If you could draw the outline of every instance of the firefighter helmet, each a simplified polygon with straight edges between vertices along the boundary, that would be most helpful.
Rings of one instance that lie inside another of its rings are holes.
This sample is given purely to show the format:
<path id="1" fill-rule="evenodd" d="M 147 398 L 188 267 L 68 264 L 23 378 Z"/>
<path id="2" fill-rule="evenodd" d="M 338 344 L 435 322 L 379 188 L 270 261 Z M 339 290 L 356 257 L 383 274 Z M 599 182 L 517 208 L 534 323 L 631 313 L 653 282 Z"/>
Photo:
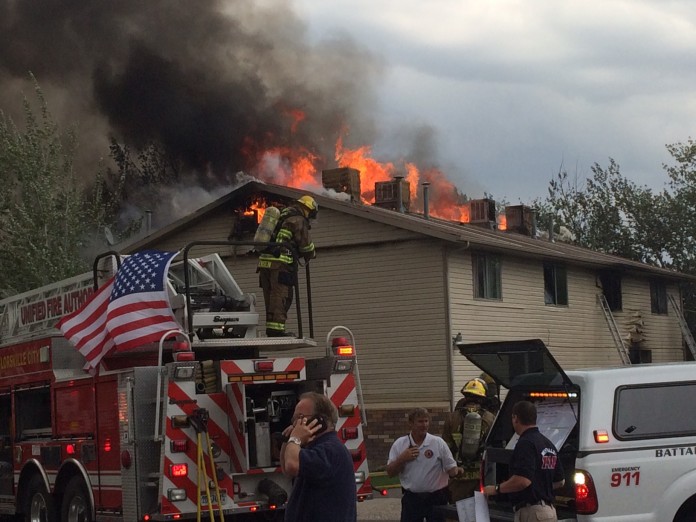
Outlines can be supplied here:
<path id="1" fill-rule="evenodd" d="M 469 381 L 462 387 L 461 392 L 464 395 L 473 395 L 478 396 L 484 398 L 486 397 L 486 388 L 485 383 L 482 383 L 480 379 L 473 379 Z"/>
<path id="2" fill-rule="evenodd" d="M 308 210 L 308 214 L 307 217 L 311 219 L 315 218 L 318 212 L 318 205 L 315 200 L 315 199 L 308 195 L 304 195 L 297 200 L 298 203 Z"/>

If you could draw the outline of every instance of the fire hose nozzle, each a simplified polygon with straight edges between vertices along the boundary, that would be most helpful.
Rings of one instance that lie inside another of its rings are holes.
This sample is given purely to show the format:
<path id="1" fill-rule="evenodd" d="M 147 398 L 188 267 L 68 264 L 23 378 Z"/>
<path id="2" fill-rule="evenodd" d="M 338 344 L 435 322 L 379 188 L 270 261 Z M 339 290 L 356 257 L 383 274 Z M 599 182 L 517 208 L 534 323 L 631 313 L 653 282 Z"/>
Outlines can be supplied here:
<path id="1" fill-rule="evenodd" d="M 203 432 L 207 432 L 207 425 L 209 418 L 209 413 L 206 409 L 200 408 L 193 411 L 189 418 L 190 423 L 198 433 Z"/>

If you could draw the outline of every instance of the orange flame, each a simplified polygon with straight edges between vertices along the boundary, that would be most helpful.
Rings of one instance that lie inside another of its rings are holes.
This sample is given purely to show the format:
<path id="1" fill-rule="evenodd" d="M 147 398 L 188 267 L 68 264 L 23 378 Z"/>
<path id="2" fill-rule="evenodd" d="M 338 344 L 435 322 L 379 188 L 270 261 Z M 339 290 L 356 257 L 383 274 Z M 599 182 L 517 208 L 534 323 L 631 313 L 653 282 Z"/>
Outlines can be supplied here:
<path id="1" fill-rule="evenodd" d="M 375 200 L 375 192 L 374 187 L 376 182 L 391 180 L 394 176 L 395 168 L 392 163 L 381 163 L 370 157 L 371 151 L 371 147 L 365 146 L 353 150 L 344 148 L 342 136 L 340 136 L 336 143 L 335 159 L 339 167 L 348 167 L 356 169 L 360 172 L 361 192 L 361 196 L 364 202 L 372 204 Z"/>
<path id="2" fill-rule="evenodd" d="M 405 162 L 402 168 L 391 162 L 381 162 L 372 157 L 372 147 L 365 145 L 352 150 L 344 146 L 344 133 L 338 137 L 335 146 L 335 161 L 339 167 L 349 167 L 360 171 L 361 198 L 364 203 L 371 204 L 375 203 L 375 182 L 390 181 L 397 175 L 403 175 L 410 188 L 410 210 L 416 212 L 423 209 L 422 191 L 419 184 L 426 181 L 430 183 L 429 196 L 429 212 L 432 217 L 464 223 L 470 221 L 470 210 L 469 205 L 440 169 L 433 168 L 422 171 L 415 163 Z M 295 188 L 318 191 L 322 189 L 321 174 L 318 166 L 326 163 L 321 157 L 301 147 L 295 148 L 279 146 L 263 151 L 257 170 L 257 175 L 270 182 Z M 291 119 L 290 131 L 294 133 L 306 117 L 305 113 L 295 108 L 284 111 Z M 253 150 L 253 146 L 249 145 L 249 151 Z M 500 227 L 505 226 L 503 220 Z"/>

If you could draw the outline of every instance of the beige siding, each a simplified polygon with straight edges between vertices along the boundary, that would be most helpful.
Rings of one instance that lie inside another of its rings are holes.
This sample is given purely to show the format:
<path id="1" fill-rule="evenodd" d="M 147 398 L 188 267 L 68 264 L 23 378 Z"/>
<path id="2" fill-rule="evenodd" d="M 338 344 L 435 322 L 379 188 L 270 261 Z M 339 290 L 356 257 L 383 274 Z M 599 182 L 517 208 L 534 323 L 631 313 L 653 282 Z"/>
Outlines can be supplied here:
<path id="1" fill-rule="evenodd" d="M 461 331 L 465 341 L 474 342 L 511 339 L 541 338 L 564 368 L 616 365 L 621 362 L 597 299 L 599 291 L 594 270 L 568 265 L 569 306 L 544 305 L 542 261 L 502 256 L 502 299 L 498 301 L 474 299 L 470 251 L 426 236 L 334 210 L 322 209 L 312 228 L 312 237 L 319 255 L 311 264 L 315 339 L 319 342 L 318 348 L 301 351 L 297 355 L 316 356 L 324 355 L 326 334 L 335 325 L 345 325 L 355 333 L 364 395 L 368 408 L 401 408 L 418 404 L 430 407 L 445 406 L 458 396 L 458 390 L 467 379 L 480 373 L 452 348 L 451 337 Z M 622 331 L 628 332 L 629 322 L 639 312 L 644 324 L 644 348 L 652 350 L 653 361 L 681 360 L 681 335 L 671 306 L 667 316 L 650 314 L 649 280 L 627 276 L 623 282 L 623 311 L 614 314 Z M 226 240 L 231 232 L 233 203 L 213 210 L 202 219 L 185 225 L 150 247 L 174 251 L 194 240 Z M 243 291 L 256 293 L 263 326 L 263 303 L 255 271 L 257 258 L 244 248 L 196 247 L 191 256 L 220 252 Z M 305 336 L 308 332 L 305 270 L 299 269 Z M 297 331 L 294 305 L 288 321 L 288 329 Z M 677 287 L 669 287 L 670 293 L 677 294 Z"/>
<path id="2" fill-rule="evenodd" d="M 623 311 L 614 313 L 618 325 L 622 332 L 629 332 L 634 326 L 635 320 L 641 320 L 644 340 L 640 348 L 651 350 L 653 362 L 666 362 L 683 360 L 682 337 L 673 308 L 668 304 L 668 315 L 651 314 L 650 288 L 649 279 L 626 278 L 622 279 Z M 668 293 L 679 297 L 679 289 L 673 285 L 667 287 Z"/>
<path id="3" fill-rule="evenodd" d="M 447 404 L 450 394 L 446 305 L 443 273 L 444 261 L 441 242 L 435 240 L 403 241 L 404 237 L 418 237 L 413 233 L 371 223 L 359 218 L 331 211 L 321 212 L 319 222 L 312 227 L 312 238 L 317 247 L 318 256 L 311 264 L 311 281 L 315 339 L 320 343 L 316 349 L 292 352 L 304 356 L 322 356 L 325 352 L 326 335 L 333 326 L 342 325 L 350 328 L 355 336 L 359 359 L 359 370 L 367 406 L 380 405 Z M 225 240 L 230 231 L 230 219 L 222 212 L 210 219 L 181 230 L 152 248 L 176 249 L 193 240 Z M 256 258 L 248 255 L 234 255 L 230 249 L 223 249 L 223 257 L 241 288 L 246 292 L 255 292 L 263 326 L 264 307 L 256 272 Z M 300 268 L 301 303 L 304 320 L 304 335 L 308 334 L 305 268 Z M 294 304 L 288 319 L 288 329 L 297 332 Z M 220 250 L 213 246 L 195 250 L 192 254 Z"/>
<path id="4" fill-rule="evenodd" d="M 572 266 L 568 267 L 568 306 L 550 306 L 544 304 L 543 262 L 502 256 L 502 300 L 474 300 L 471 252 L 449 255 L 450 308 L 453 333 L 461 332 L 465 342 L 479 342 L 539 338 L 543 340 L 562 367 L 568 369 L 622 364 L 597 296 L 600 292 L 594 271 Z M 673 313 L 667 316 L 650 314 L 650 293 L 648 280 L 627 276 L 622 280 L 623 311 L 613 314 L 622 334 L 628 335 L 631 321 L 638 311 L 643 318 L 645 338 L 642 348 L 652 350 L 653 361 L 682 361 L 681 335 Z M 480 374 L 478 370 L 457 352 L 453 355 L 454 397 L 465 380 Z"/>
<path id="5" fill-rule="evenodd" d="M 424 237 L 419 234 L 387 225 L 370 221 L 362 218 L 326 209 L 320 209 L 318 220 L 312 224 L 312 238 L 318 248 L 327 248 L 337 246 L 349 246 L 372 243 L 386 242 L 407 239 L 416 239 Z"/>

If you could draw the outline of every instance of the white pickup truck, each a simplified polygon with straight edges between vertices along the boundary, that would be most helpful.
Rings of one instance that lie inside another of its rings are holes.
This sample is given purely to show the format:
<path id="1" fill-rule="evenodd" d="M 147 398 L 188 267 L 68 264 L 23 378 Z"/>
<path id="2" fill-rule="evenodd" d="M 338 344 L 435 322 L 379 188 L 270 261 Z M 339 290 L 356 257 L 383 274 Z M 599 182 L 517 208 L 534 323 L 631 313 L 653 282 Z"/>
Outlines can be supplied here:
<path id="1" fill-rule="evenodd" d="M 532 340 L 457 345 L 461 353 L 508 390 L 496 420 L 487 437 L 482 472 L 483 484 L 496 484 L 508 478 L 508 464 L 516 438 L 511 421 L 511 408 L 518 400 L 530 400 L 537 405 L 539 429 L 557 446 L 566 474 L 566 487 L 557 492 L 556 503 L 559 520 L 586 522 L 690 522 L 696 521 L 696 362 L 639 365 L 563 372 L 542 341 Z M 490 499 L 491 520 L 513 520 L 512 508 L 503 496 Z"/>

